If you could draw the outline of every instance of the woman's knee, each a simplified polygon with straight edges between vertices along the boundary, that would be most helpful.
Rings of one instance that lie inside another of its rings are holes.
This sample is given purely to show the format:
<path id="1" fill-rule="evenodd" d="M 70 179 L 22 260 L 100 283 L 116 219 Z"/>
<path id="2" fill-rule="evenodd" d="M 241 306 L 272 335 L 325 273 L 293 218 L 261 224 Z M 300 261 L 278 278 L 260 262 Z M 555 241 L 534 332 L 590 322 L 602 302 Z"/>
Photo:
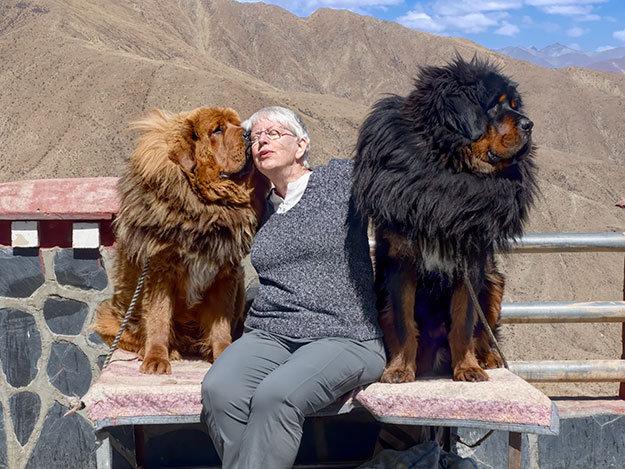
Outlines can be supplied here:
<path id="1" fill-rule="evenodd" d="M 258 412 L 262 413 L 273 412 L 286 406 L 289 407 L 294 407 L 288 398 L 288 383 L 280 383 L 269 380 L 265 380 L 258 386 L 251 400 L 251 406 L 254 412 Z"/>
<path id="2" fill-rule="evenodd" d="M 201 393 L 202 403 L 204 407 L 210 407 L 213 409 L 224 409 L 231 400 L 236 390 L 229 386 L 225 379 L 211 368 L 206 374 L 203 379 L 201 387 Z"/>

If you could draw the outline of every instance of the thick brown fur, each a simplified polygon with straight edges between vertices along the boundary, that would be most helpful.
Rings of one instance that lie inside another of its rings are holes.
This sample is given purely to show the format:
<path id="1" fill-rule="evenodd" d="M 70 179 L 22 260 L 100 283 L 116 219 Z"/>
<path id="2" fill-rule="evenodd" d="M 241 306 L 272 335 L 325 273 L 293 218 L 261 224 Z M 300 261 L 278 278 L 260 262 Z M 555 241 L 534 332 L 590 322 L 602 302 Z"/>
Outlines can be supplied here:
<path id="1" fill-rule="evenodd" d="M 491 350 L 491 342 L 483 325 L 478 323 L 476 308 L 469 296 L 468 281 L 472 285 L 491 328 L 497 329 L 505 279 L 497 270 L 495 250 L 505 250 L 510 239 L 521 235 L 537 189 L 531 134 L 533 124 L 524 114 L 516 84 L 490 63 L 476 59 L 466 61 L 460 57 L 443 67 L 424 67 L 415 81 L 415 88 L 408 97 L 392 96 L 379 101 L 361 127 L 357 146 L 352 193 L 358 213 L 372 221 L 376 232 L 376 283 L 380 316 L 389 358 L 382 382 L 406 382 L 414 380 L 417 373 L 436 369 L 440 350 L 449 349 L 454 380 L 480 381 L 489 379 L 483 368 L 502 366 L 502 359 Z"/>
<path id="2" fill-rule="evenodd" d="M 112 344 L 127 311 L 144 264 L 149 258 L 150 266 L 133 313 L 119 343 L 119 348 L 138 353 L 143 360 L 140 371 L 153 374 L 171 373 L 170 360 L 178 359 L 184 354 L 198 354 L 211 363 L 242 331 L 244 301 L 244 277 L 240 261 L 249 251 L 261 214 L 268 188 L 268 180 L 255 170 L 246 151 L 246 145 L 238 114 L 231 108 L 196 108 L 174 115 L 158 109 L 131 126 L 141 132 L 141 138 L 118 185 L 122 204 L 114 224 L 117 246 L 117 262 L 113 280 L 115 288 L 113 297 L 99 306 L 94 327 L 106 343 Z"/>

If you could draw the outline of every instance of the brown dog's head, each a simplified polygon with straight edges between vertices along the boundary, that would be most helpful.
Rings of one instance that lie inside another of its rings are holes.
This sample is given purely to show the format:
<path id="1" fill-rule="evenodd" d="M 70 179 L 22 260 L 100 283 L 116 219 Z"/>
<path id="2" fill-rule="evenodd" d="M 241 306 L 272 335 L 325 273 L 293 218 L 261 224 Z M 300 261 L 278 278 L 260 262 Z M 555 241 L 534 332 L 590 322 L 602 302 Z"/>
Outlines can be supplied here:
<path id="1" fill-rule="evenodd" d="M 237 112 L 229 108 L 207 108 L 203 107 L 188 112 L 178 127 L 173 129 L 172 141 L 169 145 L 168 157 L 182 168 L 186 175 L 193 180 L 207 181 L 230 176 L 242 171 L 247 166 L 246 148 L 241 121 Z"/>
<path id="2" fill-rule="evenodd" d="M 181 169 L 189 184 L 190 188 L 203 204 L 234 205 L 245 205 L 250 203 L 252 187 L 256 185 L 253 164 L 248 152 L 244 133 L 238 113 L 231 108 L 199 108 L 179 115 L 174 119 L 175 124 L 170 127 L 167 138 L 167 157 Z"/>

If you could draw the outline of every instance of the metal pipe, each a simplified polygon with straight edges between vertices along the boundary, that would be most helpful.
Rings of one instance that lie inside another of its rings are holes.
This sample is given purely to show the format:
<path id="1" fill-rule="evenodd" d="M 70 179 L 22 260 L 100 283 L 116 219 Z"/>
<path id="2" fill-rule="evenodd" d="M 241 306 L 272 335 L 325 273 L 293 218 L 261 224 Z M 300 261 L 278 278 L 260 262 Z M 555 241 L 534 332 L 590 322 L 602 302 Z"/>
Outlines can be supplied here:
<path id="1" fill-rule="evenodd" d="M 546 323 L 553 323 L 620 322 L 625 322 L 625 301 L 601 301 L 597 302 L 555 302 L 509 303 L 502 304 L 501 315 L 501 324 Z"/>
<path id="2" fill-rule="evenodd" d="M 581 252 L 625 252 L 625 233 L 621 232 L 588 232 L 584 233 L 535 233 L 527 234 L 519 238 L 510 239 L 508 247 L 510 252 L 517 253 Z"/>
<path id="3" fill-rule="evenodd" d="M 520 238 L 513 238 L 508 241 L 508 245 L 502 250 L 513 253 L 543 253 L 566 252 L 625 252 L 625 233 L 621 232 L 582 232 L 578 233 L 534 233 L 526 234 Z M 369 243 L 371 249 L 375 248 L 375 240 L 370 238 Z"/>
<path id="4" fill-rule="evenodd" d="M 619 396 L 625 399 L 625 265 L 624 274 L 623 301 L 577 303 L 573 302 L 538 303 L 509 303 L 502 305 L 502 323 L 512 324 L 529 323 L 569 323 L 592 322 L 623 322 L 622 360 L 547 361 L 533 362 L 518 361 L 509 363 L 511 370 L 528 381 L 537 382 L 620 382 Z M 520 238 L 510 239 L 503 250 L 512 253 L 563 253 L 586 252 L 625 252 L 625 232 L 587 232 L 585 233 L 538 233 L 526 234 Z M 375 248 L 375 241 L 370 240 L 370 248 Z"/>
<path id="5" fill-rule="evenodd" d="M 566 361 L 538 361 L 534 362 L 526 361 L 513 361 L 509 362 L 509 369 L 522 378 L 530 382 L 625 382 L 625 360 L 582 360 L 576 361 L 568 360 Z"/>

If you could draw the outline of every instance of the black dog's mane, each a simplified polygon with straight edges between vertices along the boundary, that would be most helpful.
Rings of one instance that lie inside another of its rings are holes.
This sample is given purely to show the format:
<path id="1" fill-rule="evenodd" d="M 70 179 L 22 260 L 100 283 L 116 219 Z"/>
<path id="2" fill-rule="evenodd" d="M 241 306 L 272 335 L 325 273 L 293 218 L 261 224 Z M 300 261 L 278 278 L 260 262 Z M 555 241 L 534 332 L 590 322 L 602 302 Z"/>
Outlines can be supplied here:
<path id="1" fill-rule="evenodd" d="M 492 257 L 495 249 L 505 248 L 509 238 L 520 235 L 536 193 L 535 168 L 532 153 L 503 172 L 488 174 L 474 173 L 462 167 L 460 149 L 477 140 L 486 128 L 486 102 L 516 85 L 500 75 L 493 66 L 475 59 L 468 63 L 458 59 L 446 67 L 424 67 L 417 78 L 415 90 L 406 98 L 394 95 L 378 101 L 361 127 L 356 149 L 357 154 L 354 172 L 353 196 L 356 209 L 363 217 L 370 217 L 376 227 L 403 234 L 422 252 L 437 253 L 447 264 L 455 266 L 453 274 L 463 272 L 463 261 L 484 266 L 485 257 Z"/>

